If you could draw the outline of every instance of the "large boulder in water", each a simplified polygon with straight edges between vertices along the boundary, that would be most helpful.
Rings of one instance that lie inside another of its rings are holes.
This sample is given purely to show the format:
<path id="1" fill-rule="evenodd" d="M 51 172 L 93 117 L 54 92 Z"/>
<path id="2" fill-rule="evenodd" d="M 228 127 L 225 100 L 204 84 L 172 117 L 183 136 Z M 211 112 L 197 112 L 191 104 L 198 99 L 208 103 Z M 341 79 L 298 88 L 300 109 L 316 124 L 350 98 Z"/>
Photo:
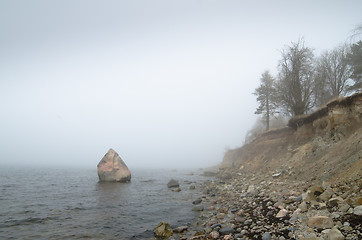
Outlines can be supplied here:
<path id="1" fill-rule="evenodd" d="M 125 163 L 120 157 L 117 152 L 116 153 L 113 149 L 109 149 L 109 150 L 101 160 L 97 166 L 98 171 L 98 176 L 100 181 L 111 182 L 129 182 L 131 178 L 131 173 Z"/>

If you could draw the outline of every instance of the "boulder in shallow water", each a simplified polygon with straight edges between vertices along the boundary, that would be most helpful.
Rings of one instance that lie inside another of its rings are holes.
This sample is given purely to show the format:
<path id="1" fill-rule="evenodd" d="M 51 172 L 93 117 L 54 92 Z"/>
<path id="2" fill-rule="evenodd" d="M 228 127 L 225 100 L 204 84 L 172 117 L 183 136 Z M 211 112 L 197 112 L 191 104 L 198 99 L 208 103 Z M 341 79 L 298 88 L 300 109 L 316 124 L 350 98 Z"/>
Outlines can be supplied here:
<path id="1" fill-rule="evenodd" d="M 102 182 L 129 182 L 131 178 L 131 173 L 130 171 L 124 162 L 120 157 L 117 152 L 116 153 L 113 149 L 109 149 L 109 150 L 106 154 L 101 160 L 97 166 L 99 180 Z"/>
<path id="2" fill-rule="evenodd" d="M 168 188 L 178 188 L 179 186 L 179 182 L 173 179 L 171 179 L 168 183 L 168 185 L 167 183 Z"/>
<path id="3" fill-rule="evenodd" d="M 167 238 L 173 235 L 173 231 L 169 224 L 167 222 L 163 222 L 163 221 L 159 223 L 154 230 L 154 233 L 156 237 Z"/>

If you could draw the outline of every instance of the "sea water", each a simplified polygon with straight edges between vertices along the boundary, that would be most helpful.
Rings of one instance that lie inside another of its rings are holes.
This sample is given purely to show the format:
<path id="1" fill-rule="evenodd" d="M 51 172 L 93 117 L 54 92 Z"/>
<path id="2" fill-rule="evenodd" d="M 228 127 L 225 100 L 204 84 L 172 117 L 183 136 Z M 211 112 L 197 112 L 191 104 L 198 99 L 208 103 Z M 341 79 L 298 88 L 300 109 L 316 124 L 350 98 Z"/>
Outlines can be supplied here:
<path id="1" fill-rule="evenodd" d="M 200 184 L 205 178 L 198 174 L 190 174 L 190 170 L 182 171 L 139 169 L 132 169 L 132 179 L 130 183 L 99 183 L 96 169 L 66 168 L 45 168 L 1 167 L 0 172 L 0 239 L 136 239 L 145 239 L 151 237 L 153 228 L 161 221 L 166 221 L 175 226 L 191 224 L 198 215 L 192 211 L 192 201 L 201 196 L 200 190 L 190 190 L 190 186 Z M 180 182 L 181 192 L 172 192 L 167 187 L 167 183 L 172 177 Z"/>

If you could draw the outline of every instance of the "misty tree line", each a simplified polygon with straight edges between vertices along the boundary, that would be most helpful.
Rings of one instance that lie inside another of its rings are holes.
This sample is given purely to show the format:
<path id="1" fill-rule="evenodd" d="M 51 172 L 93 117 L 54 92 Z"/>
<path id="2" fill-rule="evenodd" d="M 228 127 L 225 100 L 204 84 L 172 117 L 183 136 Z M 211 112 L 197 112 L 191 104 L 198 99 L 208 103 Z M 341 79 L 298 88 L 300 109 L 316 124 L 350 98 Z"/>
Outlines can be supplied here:
<path id="1" fill-rule="evenodd" d="M 260 79 L 260 85 L 253 94 L 257 96 L 257 100 L 259 105 L 254 114 L 262 114 L 265 120 L 266 129 L 268 130 L 270 125 L 271 117 L 282 114 L 286 116 L 294 116 L 308 113 L 314 108 L 324 104 L 330 100 L 362 89 L 362 41 L 349 45 L 345 44 L 324 52 L 319 56 L 315 56 L 312 49 L 305 46 L 304 40 L 301 39 L 296 42 L 292 42 L 290 46 L 285 47 L 281 52 L 281 58 L 279 62 L 277 76 L 272 76 L 269 71 L 263 72 Z"/>

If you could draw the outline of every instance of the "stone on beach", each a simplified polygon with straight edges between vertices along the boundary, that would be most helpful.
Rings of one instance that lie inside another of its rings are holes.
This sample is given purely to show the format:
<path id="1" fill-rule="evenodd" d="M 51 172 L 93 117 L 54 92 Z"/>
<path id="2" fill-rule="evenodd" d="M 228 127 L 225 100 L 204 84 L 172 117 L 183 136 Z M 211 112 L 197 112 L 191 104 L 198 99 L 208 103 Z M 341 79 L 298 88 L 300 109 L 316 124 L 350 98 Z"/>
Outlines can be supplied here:
<path id="1" fill-rule="evenodd" d="M 313 216 L 315 217 L 310 217 L 308 220 L 308 226 L 312 228 L 323 229 L 332 228 L 334 225 L 333 221 L 330 217 L 324 216 Z"/>
<path id="2" fill-rule="evenodd" d="M 287 216 L 288 212 L 288 210 L 284 209 L 282 209 L 277 213 L 276 218 L 283 218 Z"/>
<path id="3" fill-rule="evenodd" d="M 181 188 L 179 187 L 174 187 L 176 188 L 171 188 L 171 191 L 176 192 L 180 192 L 181 190 Z"/>
<path id="4" fill-rule="evenodd" d="M 210 233 L 208 237 L 210 239 L 218 239 L 220 235 L 217 231 L 214 231 L 210 232 Z"/>
<path id="5" fill-rule="evenodd" d="M 200 198 L 197 199 L 192 202 L 192 204 L 196 205 L 201 203 L 202 201 L 202 199 Z"/>
<path id="6" fill-rule="evenodd" d="M 328 239 L 331 240 L 344 240 L 345 238 L 341 232 L 335 227 L 333 228 L 329 231 L 327 235 L 328 235 Z"/>
<path id="7" fill-rule="evenodd" d="M 179 182 L 174 179 L 171 179 L 168 183 L 168 185 L 167 183 L 168 188 L 178 188 L 179 186 Z"/>
<path id="8" fill-rule="evenodd" d="M 120 157 L 117 152 L 112 149 L 109 149 L 109 150 L 101 160 L 97 166 L 97 170 L 99 179 L 102 182 L 129 182 L 131 178 L 131 173 L 125 163 Z"/>
<path id="9" fill-rule="evenodd" d="M 176 228 L 173 230 L 173 231 L 177 233 L 181 233 L 185 231 L 187 231 L 188 227 L 189 226 L 180 226 Z"/>
<path id="10" fill-rule="evenodd" d="M 161 221 L 156 227 L 155 226 L 154 233 L 156 237 L 167 238 L 173 235 L 173 231 L 169 223 Z"/>
<path id="11" fill-rule="evenodd" d="M 362 216 L 362 205 L 355 207 L 353 211 L 353 212 L 355 215 Z"/>
<path id="12" fill-rule="evenodd" d="M 205 208 L 201 205 L 198 205 L 194 207 L 193 206 L 192 211 L 199 212 L 203 211 L 204 209 Z"/>
<path id="13" fill-rule="evenodd" d="M 271 238 L 271 234 L 268 232 L 264 233 L 262 236 L 262 240 L 270 240 Z"/>
<path id="14" fill-rule="evenodd" d="M 219 231 L 220 234 L 225 235 L 235 233 L 235 230 L 233 228 L 227 227 L 223 227 L 225 228 L 221 228 Z"/>

